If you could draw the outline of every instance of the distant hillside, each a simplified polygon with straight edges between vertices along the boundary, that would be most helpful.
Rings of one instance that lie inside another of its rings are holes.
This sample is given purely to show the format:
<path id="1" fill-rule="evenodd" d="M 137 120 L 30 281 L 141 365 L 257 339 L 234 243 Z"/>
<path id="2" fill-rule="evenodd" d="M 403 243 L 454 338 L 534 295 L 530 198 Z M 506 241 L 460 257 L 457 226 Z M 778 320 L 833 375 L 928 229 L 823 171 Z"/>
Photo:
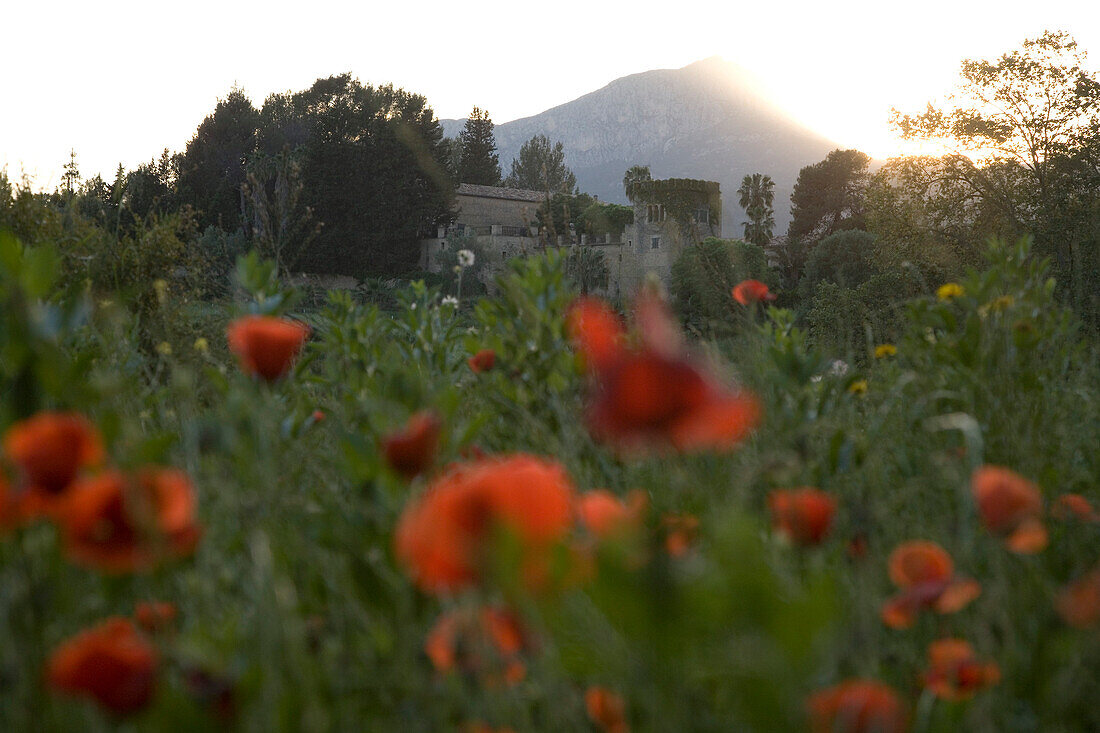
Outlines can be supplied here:
<path id="1" fill-rule="evenodd" d="M 598 90 L 533 116 L 498 125 L 495 132 L 504 174 L 523 143 L 537 133 L 564 143 L 567 164 L 576 175 L 580 189 L 609 201 L 626 203 L 621 183 L 624 171 L 633 164 L 649 164 L 655 178 L 688 177 L 720 181 L 723 193 L 725 236 L 739 235 L 744 212 L 736 204 L 736 191 L 744 174 L 755 172 L 769 173 L 776 182 L 775 201 L 777 229 L 784 232 L 789 219 L 789 197 L 800 168 L 823 159 L 837 145 L 797 123 L 771 103 L 745 70 L 715 56 L 679 69 L 654 70 L 620 78 Z M 459 134 L 465 120 L 442 120 L 447 136 Z"/>

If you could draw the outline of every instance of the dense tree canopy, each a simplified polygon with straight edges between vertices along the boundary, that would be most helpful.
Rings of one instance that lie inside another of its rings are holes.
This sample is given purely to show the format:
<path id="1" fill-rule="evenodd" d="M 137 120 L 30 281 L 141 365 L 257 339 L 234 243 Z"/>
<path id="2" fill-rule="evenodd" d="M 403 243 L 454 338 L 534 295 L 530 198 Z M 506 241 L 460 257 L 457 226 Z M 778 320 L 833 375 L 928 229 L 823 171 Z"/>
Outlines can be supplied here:
<path id="1" fill-rule="evenodd" d="M 945 107 L 930 106 L 920 115 L 895 114 L 895 125 L 905 137 L 935 141 L 953 152 L 939 161 L 936 179 L 957 198 L 960 192 L 973 203 L 970 221 L 976 233 L 1034 233 L 1036 254 L 1052 257 L 1060 292 L 1093 327 L 1100 327 L 1100 178 L 1097 174 L 1100 145 L 1100 81 L 1087 70 L 1085 55 L 1070 35 L 1061 32 L 1047 32 L 995 60 L 967 60 L 962 63 L 960 86 Z M 925 204 L 941 199 L 935 186 L 925 198 Z"/>
<path id="2" fill-rule="evenodd" d="M 553 142 L 546 135 L 536 135 L 522 145 L 517 158 L 511 162 L 511 170 L 503 185 L 516 188 L 545 191 L 552 193 L 574 193 L 576 188 L 576 177 L 564 163 L 564 148 L 562 142 Z"/>
<path id="3" fill-rule="evenodd" d="M 495 186 L 501 183 L 502 176 L 494 133 L 494 126 L 488 112 L 477 107 L 474 107 L 460 135 L 461 154 L 459 160 L 458 170 L 460 183 L 465 183 Z"/>
<path id="4" fill-rule="evenodd" d="M 825 160 L 802 169 L 795 184 L 791 198 L 792 219 L 788 231 L 788 239 L 816 241 L 836 231 L 863 227 L 863 198 L 868 179 L 869 156 L 856 150 L 837 150 L 829 153 Z"/>
<path id="5" fill-rule="evenodd" d="M 259 114 L 242 90 L 234 88 L 224 99 L 218 101 L 213 113 L 204 119 L 187 145 L 179 161 L 178 196 L 196 209 L 200 226 L 215 225 L 232 232 L 242 226 L 243 203 L 241 188 L 246 178 L 245 165 L 248 157 L 255 151 Z"/>
<path id="6" fill-rule="evenodd" d="M 414 267 L 419 255 L 418 238 L 449 217 L 450 182 L 444 171 L 442 130 L 425 98 L 388 85 L 376 88 L 362 84 L 347 74 L 317 80 L 310 89 L 294 94 L 272 95 L 261 110 L 260 149 L 270 156 L 302 146 L 301 170 L 302 202 L 322 227 L 299 261 L 305 270 L 360 276 L 402 273 Z"/>

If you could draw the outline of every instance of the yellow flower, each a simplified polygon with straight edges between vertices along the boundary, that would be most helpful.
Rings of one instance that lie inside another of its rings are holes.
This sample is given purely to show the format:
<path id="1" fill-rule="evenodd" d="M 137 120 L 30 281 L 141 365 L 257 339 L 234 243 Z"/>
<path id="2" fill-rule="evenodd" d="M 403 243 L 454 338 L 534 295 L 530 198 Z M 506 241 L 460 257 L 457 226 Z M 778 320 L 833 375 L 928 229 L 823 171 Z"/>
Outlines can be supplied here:
<path id="1" fill-rule="evenodd" d="M 990 312 L 995 313 L 1002 313 L 1014 304 L 1014 298 L 1008 295 L 1004 295 L 994 299 L 980 308 L 979 313 L 984 316 Z"/>
<path id="2" fill-rule="evenodd" d="M 882 344 L 875 347 L 874 352 L 874 357 L 879 359 L 887 357 L 891 357 L 897 355 L 897 348 L 892 344 Z"/>
<path id="3" fill-rule="evenodd" d="M 949 301 L 965 294 L 964 288 L 957 283 L 951 282 L 940 286 L 936 292 L 937 298 L 942 301 Z"/>
<path id="4" fill-rule="evenodd" d="M 158 279 L 154 281 L 153 285 L 158 301 L 164 302 L 166 298 L 168 285 L 167 281 L 163 279 Z"/>
<path id="5" fill-rule="evenodd" d="M 866 393 L 868 389 L 868 381 L 860 379 L 854 382 L 848 387 L 848 392 L 855 395 L 862 395 Z"/>
<path id="6" fill-rule="evenodd" d="M 167 342 L 162 342 L 156 346 L 156 351 L 162 355 L 167 356 L 172 354 L 172 349 L 171 345 Z"/>
<path id="7" fill-rule="evenodd" d="M 193 346 L 195 350 L 202 352 L 208 351 L 209 346 L 207 340 L 203 337 L 198 337 L 194 342 Z"/>

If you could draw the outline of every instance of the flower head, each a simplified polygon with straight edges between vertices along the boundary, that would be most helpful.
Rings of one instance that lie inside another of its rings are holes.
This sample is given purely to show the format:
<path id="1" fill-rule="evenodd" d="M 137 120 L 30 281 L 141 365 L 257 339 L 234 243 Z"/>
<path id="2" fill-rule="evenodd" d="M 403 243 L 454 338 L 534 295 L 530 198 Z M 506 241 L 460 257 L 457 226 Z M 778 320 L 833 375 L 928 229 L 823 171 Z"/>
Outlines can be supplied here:
<path id="1" fill-rule="evenodd" d="M 1085 522 L 1093 522 L 1100 521 L 1100 515 L 1083 495 L 1073 493 L 1067 493 L 1060 496 L 1055 502 L 1051 512 L 1054 517 L 1061 520 L 1075 520 Z"/>
<path id="2" fill-rule="evenodd" d="M 1032 554 L 1046 547 L 1048 536 L 1042 521 L 1042 501 L 1040 491 L 1035 485 L 1008 469 L 989 465 L 978 468 L 971 476 L 971 486 L 981 520 L 991 532 L 1003 538 L 1010 549 L 1017 553 Z"/>
<path id="3" fill-rule="evenodd" d="M 471 267 L 475 262 L 475 257 L 474 252 L 468 249 L 462 249 L 457 252 L 457 261 L 459 266 L 464 267 Z"/>
<path id="4" fill-rule="evenodd" d="M 875 680 L 852 679 L 830 688 L 819 691 L 810 696 L 807 703 L 811 721 L 811 730 L 815 733 L 901 733 L 907 729 L 907 716 L 900 698 L 890 686 Z"/>
<path id="5" fill-rule="evenodd" d="M 310 333 L 308 325 L 290 319 L 253 315 L 239 318 L 231 323 L 227 329 L 229 348 L 239 359 L 243 370 L 248 374 L 258 376 L 268 382 L 277 381 L 288 373 L 293 365 Z"/>
<path id="6" fill-rule="evenodd" d="M 942 285 L 937 289 L 936 294 L 938 299 L 946 302 L 965 295 L 965 289 L 957 283 L 951 282 Z"/>
<path id="7" fill-rule="evenodd" d="M 662 517 L 661 525 L 667 533 L 665 537 L 665 550 L 673 557 L 678 558 L 686 555 L 695 543 L 699 525 L 699 519 L 691 514 L 677 515 L 667 514 Z"/>
<path id="8" fill-rule="evenodd" d="M 449 295 L 442 298 L 441 305 L 446 306 L 458 307 L 459 303 L 458 298 L 451 295 Z"/>
<path id="9" fill-rule="evenodd" d="M 112 470 L 81 481 L 74 486 L 60 513 L 59 522 L 66 553 L 75 563 L 114 573 L 123 573 L 147 570 L 166 558 L 186 556 L 193 552 L 201 532 L 195 520 L 195 497 L 190 481 L 183 472 L 173 469 L 149 468 L 131 476 Z"/>
<path id="10" fill-rule="evenodd" d="M 493 529 L 499 527 L 514 534 L 533 555 L 559 540 L 569 528 L 573 514 L 573 486 L 563 466 L 525 453 L 508 456 L 484 458 L 455 466 L 434 481 L 423 495 L 406 506 L 396 531 L 396 549 L 398 557 L 420 587 L 431 592 L 448 592 L 476 583 L 481 579 Z"/>
<path id="11" fill-rule="evenodd" d="M 434 411 L 426 410 L 412 415 L 402 430 L 389 436 L 383 442 L 383 452 L 389 466 L 396 472 L 409 479 L 427 470 L 431 465 L 437 452 L 442 426 L 441 420 Z"/>
<path id="12" fill-rule="evenodd" d="M 848 392 L 854 395 L 864 395 L 868 390 L 868 383 L 866 379 L 861 379 L 852 382 L 848 387 Z"/>
<path id="13" fill-rule="evenodd" d="M 623 453 L 671 450 L 686 452 L 730 449 L 743 440 L 759 421 L 761 411 L 758 401 L 749 393 L 727 389 L 687 354 L 682 335 L 663 302 L 654 296 L 642 295 L 636 304 L 636 316 L 642 343 L 633 349 L 607 347 L 607 338 L 593 339 L 600 347 L 591 349 L 592 354 L 603 354 L 594 360 L 593 391 L 588 410 L 589 429 L 597 439 L 610 443 Z"/>
<path id="14" fill-rule="evenodd" d="M 832 496 L 818 489 L 809 486 L 796 489 L 771 491 L 768 498 L 768 506 L 771 513 L 774 525 L 779 533 L 793 543 L 805 546 L 821 544 L 831 527 L 836 507 L 836 501 Z"/>
<path id="15" fill-rule="evenodd" d="M 81 469 L 97 466 L 103 461 L 104 451 L 101 437 L 95 427 L 84 417 L 74 413 L 42 412 L 12 426 L 4 437 L 4 453 L 18 469 L 29 500 L 31 514 L 39 513 L 36 509 L 49 512 L 56 507 L 56 502 L 76 478 Z"/>
<path id="16" fill-rule="evenodd" d="M 468 364 L 471 370 L 475 373 L 480 373 L 490 370 L 494 367 L 496 359 L 495 351 L 491 349 L 482 349 L 468 359 Z"/>
<path id="17" fill-rule="evenodd" d="M 141 635 L 129 620 L 122 618 L 112 618 L 97 626 L 85 631 L 63 643 L 52 653 L 47 665 L 46 676 L 49 686 L 61 692 L 89 697 L 111 712 L 119 716 L 133 713 L 145 707 L 153 697 L 158 659 L 157 651 Z"/>
<path id="18" fill-rule="evenodd" d="M 177 614 L 177 609 L 174 603 L 166 602 L 141 602 L 136 605 L 134 613 L 134 619 L 142 629 L 151 634 L 171 628 L 175 621 Z"/>
<path id="19" fill-rule="evenodd" d="M 448 612 L 441 615 L 426 638 L 424 650 L 435 669 L 442 673 L 460 671 L 477 677 L 487 684 L 495 684 L 501 681 L 511 686 L 522 680 L 527 671 L 521 656 L 534 647 L 534 640 L 517 614 L 506 608 L 486 605 L 475 609 L 466 608 Z"/>
<path id="20" fill-rule="evenodd" d="M 882 619 L 888 627 L 902 629 L 911 627 L 922 609 L 931 609 L 942 614 L 953 613 L 963 608 L 981 593 L 980 585 L 972 580 L 956 578 L 954 574 L 954 565 L 950 555 L 935 543 L 926 541 L 910 541 L 896 547 L 889 557 L 889 576 L 902 592 L 885 604 L 882 610 Z"/>
<path id="21" fill-rule="evenodd" d="M 1100 568 L 1097 568 L 1065 586 L 1058 594 L 1055 605 L 1057 612 L 1065 623 L 1075 628 L 1084 629 L 1094 627 L 1100 624 Z"/>
<path id="22" fill-rule="evenodd" d="M 583 356 L 587 370 L 601 370 L 607 368 L 618 359 L 624 348 L 625 334 L 620 317 L 601 299 L 590 297 L 581 297 L 571 306 L 566 319 L 567 331 L 576 350 Z"/>
<path id="23" fill-rule="evenodd" d="M 629 727 L 626 718 L 626 707 L 623 698 L 605 687 L 591 686 L 586 690 L 585 697 L 586 710 L 591 721 L 606 733 L 628 733 Z"/>
<path id="24" fill-rule="evenodd" d="M 743 305 L 764 301 L 772 301 L 776 299 L 776 296 L 770 292 L 768 286 L 764 283 L 757 280 L 749 279 L 741 282 L 732 289 L 731 294 L 734 300 Z"/>
<path id="25" fill-rule="evenodd" d="M 941 699 L 950 700 L 961 700 L 970 698 L 979 690 L 997 683 L 1000 679 L 1000 671 L 996 664 L 979 661 L 969 643 L 959 639 L 942 639 L 932 643 L 929 648 L 929 668 L 923 676 L 925 686 Z"/>
<path id="26" fill-rule="evenodd" d="M 888 343 L 877 345 L 874 350 L 874 358 L 879 359 L 895 356 L 897 353 L 897 349 L 895 345 Z"/>
<path id="27" fill-rule="evenodd" d="M 611 536 L 629 530 L 639 522 L 647 504 L 646 495 L 640 491 L 631 492 L 625 501 L 617 497 L 606 489 L 598 489 L 583 493 L 577 501 L 578 515 L 582 524 L 594 535 L 601 538 Z"/>

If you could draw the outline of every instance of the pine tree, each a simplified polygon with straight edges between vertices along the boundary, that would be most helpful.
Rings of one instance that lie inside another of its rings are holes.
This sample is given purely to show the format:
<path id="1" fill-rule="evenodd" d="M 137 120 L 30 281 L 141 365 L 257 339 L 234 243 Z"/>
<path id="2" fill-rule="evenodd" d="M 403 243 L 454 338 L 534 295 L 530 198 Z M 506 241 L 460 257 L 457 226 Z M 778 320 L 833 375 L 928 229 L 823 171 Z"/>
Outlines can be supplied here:
<path id="1" fill-rule="evenodd" d="M 459 182 L 464 183 L 495 186 L 500 185 L 502 174 L 493 131 L 494 127 L 487 111 L 474 107 L 460 136 L 461 154 L 459 165 Z"/>
<path id="2" fill-rule="evenodd" d="M 74 192 L 75 188 L 81 177 L 77 164 L 75 150 L 71 149 L 70 160 L 64 167 L 64 171 L 62 178 L 65 192 L 71 196 Z"/>

